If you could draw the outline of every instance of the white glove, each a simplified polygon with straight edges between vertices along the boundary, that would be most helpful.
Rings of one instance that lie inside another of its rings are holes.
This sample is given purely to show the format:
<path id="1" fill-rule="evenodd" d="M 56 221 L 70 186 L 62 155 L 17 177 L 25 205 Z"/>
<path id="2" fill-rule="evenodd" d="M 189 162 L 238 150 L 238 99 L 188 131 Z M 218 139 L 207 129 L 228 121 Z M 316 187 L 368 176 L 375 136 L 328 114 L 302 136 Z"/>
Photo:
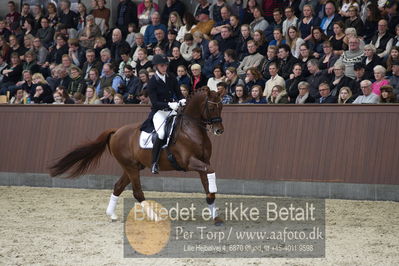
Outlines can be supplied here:
<path id="1" fill-rule="evenodd" d="M 180 99 L 182 100 L 178 100 L 180 101 L 178 102 L 180 106 L 185 106 L 186 104 L 186 99 Z"/>
<path id="2" fill-rule="evenodd" d="M 177 102 L 169 102 L 168 105 L 172 110 L 177 111 L 177 110 L 179 107 L 179 103 Z"/>

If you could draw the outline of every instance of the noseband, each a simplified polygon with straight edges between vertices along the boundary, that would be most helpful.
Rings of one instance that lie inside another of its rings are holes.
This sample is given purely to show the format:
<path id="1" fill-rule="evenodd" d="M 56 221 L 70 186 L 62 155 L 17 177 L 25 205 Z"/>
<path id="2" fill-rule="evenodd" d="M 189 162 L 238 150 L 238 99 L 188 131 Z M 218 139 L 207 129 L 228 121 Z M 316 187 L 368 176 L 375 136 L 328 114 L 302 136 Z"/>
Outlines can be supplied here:
<path id="1" fill-rule="evenodd" d="M 216 105 L 216 108 L 219 108 L 219 104 L 222 104 L 220 100 L 220 102 L 217 102 L 209 101 L 207 96 L 205 100 L 206 102 L 205 109 L 206 117 L 208 117 L 208 119 L 204 119 L 203 122 L 208 125 L 212 125 L 211 126 L 216 123 L 220 123 L 222 122 L 222 118 L 219 116 L 215 117 L 211 117 L 209 109 L 209 104 L 213 104 Z"/>

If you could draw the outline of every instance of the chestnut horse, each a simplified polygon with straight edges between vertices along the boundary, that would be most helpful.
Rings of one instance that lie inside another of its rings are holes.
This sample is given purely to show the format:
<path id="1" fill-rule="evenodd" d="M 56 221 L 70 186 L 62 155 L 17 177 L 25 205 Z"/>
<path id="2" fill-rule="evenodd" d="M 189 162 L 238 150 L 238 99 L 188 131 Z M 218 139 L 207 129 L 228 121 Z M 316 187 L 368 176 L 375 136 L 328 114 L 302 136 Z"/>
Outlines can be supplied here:
<path id="1" fill-rule="evenodd" d="M 207 134 L 207 124 L 215 135 L 221 135 L 224 130 L 221 117 L 222 105 L 219 93 L 203 90 L 193 94 L 188 100 L 187 104 L 176 119 L 176 127 L 168 147 L 169 151 L 173 154 L 179 166 L 187 171 L 198 171 L 206 194 L 206 199 L 216 225 L 220 225 L 224 222 L 218 216 L 215 204 L 215 195 L 217 191 L 214 171 L 210 165 L 210 160 L 212 149 L 211 142 Z M 110 152 L 124 170 L 123 174 L 115 184 L 106 213 L 114 220 L 116 219 L 115 210 L 118 198 L 128 184 L 132 183 L 133 193 L 136 200 L 141 203 L 146 203 L 140 180 L 140 171 L 146 167 L 151 168 L 152 156 L 151 149 L 142 149 L 139 144 L 140 130 L 140 123 L 122 126 L 118 129 L 109 129 L 100 134 L 96 140 L 80 145 L 60 159 L 50 167 L 50 175 L 54 177 L 69 172 L 65 178 L 77 178 L 96 166 L 107 146 Z M 162 150 L 159 162 L 160 171 L 176 170 L 167 158 L 167 152 Z"/>

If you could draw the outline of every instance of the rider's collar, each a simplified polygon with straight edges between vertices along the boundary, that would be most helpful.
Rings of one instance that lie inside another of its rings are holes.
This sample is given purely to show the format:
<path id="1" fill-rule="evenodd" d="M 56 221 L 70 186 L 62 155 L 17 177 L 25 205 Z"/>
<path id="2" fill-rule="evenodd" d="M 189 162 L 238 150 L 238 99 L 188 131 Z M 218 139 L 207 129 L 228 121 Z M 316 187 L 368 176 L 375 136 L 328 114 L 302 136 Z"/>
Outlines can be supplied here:
<path id="1" fill-rule="evenodd" d="M 162 75 L 157 69 L 156 72 L 157 77 L 158 77 L 163 81 L 166 83 L 166 75 Z"/>

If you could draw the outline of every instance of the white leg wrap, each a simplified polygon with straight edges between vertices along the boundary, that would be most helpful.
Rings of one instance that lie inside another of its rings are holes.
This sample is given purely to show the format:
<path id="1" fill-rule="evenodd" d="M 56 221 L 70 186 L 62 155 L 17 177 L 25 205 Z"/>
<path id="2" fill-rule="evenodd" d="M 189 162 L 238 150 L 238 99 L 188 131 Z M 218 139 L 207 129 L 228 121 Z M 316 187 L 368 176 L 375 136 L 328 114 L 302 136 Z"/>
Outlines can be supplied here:
<path id="1" fill-rule="evenodd" d="M 212 174 L 207 174 L 208 182 L 208 188 L 210 193 L 216 193 L 217 191 L 216 181 L 216 177 L 215 173 L 210 173 Z"/>
<path id="2" fill-rule="evenodd" d="M 160 219 L 156 213 L 154 211 L 150 204 L 146 201 L 142 201 L 140 204 L 144 210 L 150 220 L 153 221 L 157 222 L 161 220 Z"/>
<path id="3" fill-rule="evenodd" d="M 212 215 L 212 217 L 214 220 L 217 216 L 218 218 L 218 212 L 216 207 L 215 202 L 211 204 L 208 204 L 208 207 Z"/>
<path id="4" fill-rule="evenodd" d="M 110 199 L 106 212 L 107 215 L 111 216 L 112 219 L 114 219 L 113 217 L 117 216 L 114 214 L 119 197 L 112 194 L 110 198 Z"/>

